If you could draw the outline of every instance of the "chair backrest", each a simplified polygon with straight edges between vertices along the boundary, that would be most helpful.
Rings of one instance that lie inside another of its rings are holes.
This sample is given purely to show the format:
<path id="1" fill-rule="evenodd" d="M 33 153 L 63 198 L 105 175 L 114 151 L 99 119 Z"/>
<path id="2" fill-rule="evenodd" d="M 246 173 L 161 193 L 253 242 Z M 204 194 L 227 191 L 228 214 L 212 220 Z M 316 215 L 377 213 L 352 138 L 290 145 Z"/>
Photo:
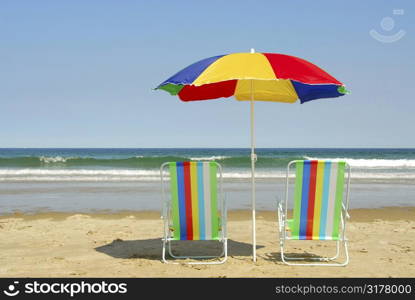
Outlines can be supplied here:
<path id="1" fill-rule="evenodd" d="M 217 174 L 218 164 L 215 162 L 169 162 L 171 195 L 172 203 L 171 209 L 173 228 L 173 238 L 176 240 L 218 240 L 220 231 L 218 210 L 218 185 Z"/>
<path id="2" fill-rule="evenodd" d="M 343 199 L 345 170 L 346 163 L 343 161 L 309 160 L 304 161 L 296 161 L 296 175 L 294 191 L 294 201 L 293 220 L 291 232 L 291 239 L 308 240 L 339 240 L 339 229 Z"/>

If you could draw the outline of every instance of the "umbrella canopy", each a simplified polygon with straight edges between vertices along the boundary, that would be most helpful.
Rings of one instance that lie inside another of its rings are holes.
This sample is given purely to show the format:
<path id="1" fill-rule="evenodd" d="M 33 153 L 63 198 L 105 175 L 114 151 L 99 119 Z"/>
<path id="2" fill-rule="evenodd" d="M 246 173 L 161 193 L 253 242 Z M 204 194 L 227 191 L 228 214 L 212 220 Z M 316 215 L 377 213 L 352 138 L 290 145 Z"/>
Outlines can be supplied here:
<path id="1" fill-rule="evenodd" d="M 254 101 L 267 101 L 293 103 L 299 99 L 302 103 L 317 99 L 343 96 L 347 91 L 342 83 L 315 65 L 301 58 L 282 54 L 270 53 L 255 53 L 252 48 L 251 53 L 236 53 L 211 57 L 197 62 L 185 68 L 163 82 L 156 89 L 166 90 L 172 95 L 177 95 L 183 101 L 193 101 L 214 99 L 233 96 L 238 100 L 249 100 L 251 104 L 251 172 L 252 194 L 252 230 L 253 260 L 256 261 L 255 197 L 255 164 L 256 160 L 255 149 L 254 118 Z"/>
<path id="2" fill-rule="evenodd" d="M 303 59 L 288 55 L 272 53 L 235 53 L 207 58 L 197 62 L 185 68 L 163 82 L 156 88 L 167 91 L 172 95 L 178 95 L 182 101 L 189 101 L 204 100 L 235 96 L 236 100 L 251 100 L 283 102 L 293 103 L 300 99 L 301 103 L 317 99 L 338 97 L 344 95 L 346 91 L 342 83 L 315 65 Z"/>

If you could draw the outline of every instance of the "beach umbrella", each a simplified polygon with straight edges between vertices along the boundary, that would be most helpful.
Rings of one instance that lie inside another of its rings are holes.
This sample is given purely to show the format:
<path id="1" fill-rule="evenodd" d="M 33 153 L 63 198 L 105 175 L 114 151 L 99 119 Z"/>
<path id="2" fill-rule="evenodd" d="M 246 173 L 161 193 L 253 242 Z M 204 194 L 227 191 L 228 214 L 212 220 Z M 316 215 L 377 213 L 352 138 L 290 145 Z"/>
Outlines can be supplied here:
<path id="1" fill-rule="evenodd" d="M 271 53 L 256 53 L 252 48 L 250 53 L 236 53 L 216 56 L 204 59 L 190 65 L 161 83 L 156 89 L 164 90 L 173 95 L 177 95 L 183 102 L 224 98 L 233 96 L 238 101 L 250 101 L 251 169 L 252 199 L 252 232 L 253 260 L 256 261 L 255 200 L 255 163 L 257 159 L 255 152 L 254 109 L 254 101 L 267 101 L 293 103 L 299 99 L 301 103 L 323 98 L 330 98 L 342 96 L 348 92 L 342 83 L 317 66 L 303 59 L 283 54 Z"/>

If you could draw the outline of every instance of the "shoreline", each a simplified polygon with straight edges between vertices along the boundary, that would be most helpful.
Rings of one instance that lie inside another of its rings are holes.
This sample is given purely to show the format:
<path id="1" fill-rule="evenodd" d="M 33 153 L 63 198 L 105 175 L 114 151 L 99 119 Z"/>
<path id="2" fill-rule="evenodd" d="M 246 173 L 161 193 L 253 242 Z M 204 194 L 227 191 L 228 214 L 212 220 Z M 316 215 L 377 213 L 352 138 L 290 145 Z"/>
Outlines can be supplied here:
<path id="1" fill-rule="evenodd" d="M 85 211 L 44 211 L 43 210 L 31 212 L 17 212 L 0 215 L 0 220 L 6 219 L 17 218 L 22 219 L 26 221 L 46 219 L 51 219 L 55 221 L 59 221 L 75 215 L 81 215 L 99 219 L 120 219 L 128 217 L 134 217 L 141 220 L 159 219 L 161 215 L 161 211 L 149 210 L 123 210 L 117 211 L 107 210 Z M 389 221 L 408 220 L 415 220 L 415 206 L 390 206 L 378 208 L 361 208 L 349 209 L 349 213 L 353 222 L 373 222 L 380 219 Z M 248 221 L 251 220 L 251 210 L 245 209 L 228 210 L 228 220 Z M 277 211 L 267 210 L 256 210 L 257 218 L 277 222 Z"/>
<path id="2" fill-rule="evenodd" d="M 7 215 L 15 213 L 32 214 L 58 211 L 62 212 L 91 213 L 129 211 L 160 211 L 162 204 L 160 182 L 136 183 L 123 183 L 119 182 L 113 183 L 98 182 L 92 183 L 76 183 L 72 182 L 62 183 L 44 183 L 22 184 L 18 183 L 8 184 L 0 182 L 0 214 Z M 349 207 L 353 209 L 362 208 L 379 208 L 393 206 L 402 207 L 415 206 L 415 184 L 352 184 Z M 257 210 L 275 210 L 277 206 L 277 201 L 284 199 L 285 184 L 281 182 L 268 183 L 257 181 L 256 186 L 256 204 Z M 238 182 L 224 182 L 223 189 L 226 194 L 226 202 L 229 210 L 251 209 L 251 185 Z M 292 206 L 292 194 L 288 205 Z"/>

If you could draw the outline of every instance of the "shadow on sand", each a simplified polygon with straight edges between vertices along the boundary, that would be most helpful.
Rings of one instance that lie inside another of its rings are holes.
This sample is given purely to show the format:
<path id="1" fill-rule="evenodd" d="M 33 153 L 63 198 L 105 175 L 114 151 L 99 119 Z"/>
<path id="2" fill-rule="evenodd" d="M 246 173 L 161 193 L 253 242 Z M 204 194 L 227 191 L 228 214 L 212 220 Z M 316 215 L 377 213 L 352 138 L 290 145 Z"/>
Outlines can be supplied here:
<path id="1" fill-rule="evenodd" d="M 96 251 L 106 254 L 115 258 L 131 259 L 136 258 L 159 260 L 161 259 L 162 247 L 162 243 L 161 239 L 131 240 L 125 240 L 117 239 L 108 244 L 95 248 Z M 179 242 L 172 242 L 172 248 L 175 254 L 198 255 L 218 255 L 222 249 L 222 243 L 215 241 L 181 241 Z M 228 256 L 252 256 L 252 244 L 240 242 L 228 239 Z M 257 245 L 257 249 L 263 248 L 265 246 Z"/>
<path id="2" fill-rule="evenodd" d="M 313 259 L 319 258 L 323 258 L 324 257 L 307 252 L 298 253 L 300 252 L 291 253 L 287 252 L 289 253 L 284 252 L 285 256 L 287 256 L 293 258 L 306 258 L 301 262 L 317 262 Z M 275 262 L 282 262 L 281 257 L 281 253 L 279 252 L 271 252 L 273 253 L 268 253 L 264 256 L 263 257 L 264 260 Z M 298 260 L 295 262 L 299 262 Z"/>

